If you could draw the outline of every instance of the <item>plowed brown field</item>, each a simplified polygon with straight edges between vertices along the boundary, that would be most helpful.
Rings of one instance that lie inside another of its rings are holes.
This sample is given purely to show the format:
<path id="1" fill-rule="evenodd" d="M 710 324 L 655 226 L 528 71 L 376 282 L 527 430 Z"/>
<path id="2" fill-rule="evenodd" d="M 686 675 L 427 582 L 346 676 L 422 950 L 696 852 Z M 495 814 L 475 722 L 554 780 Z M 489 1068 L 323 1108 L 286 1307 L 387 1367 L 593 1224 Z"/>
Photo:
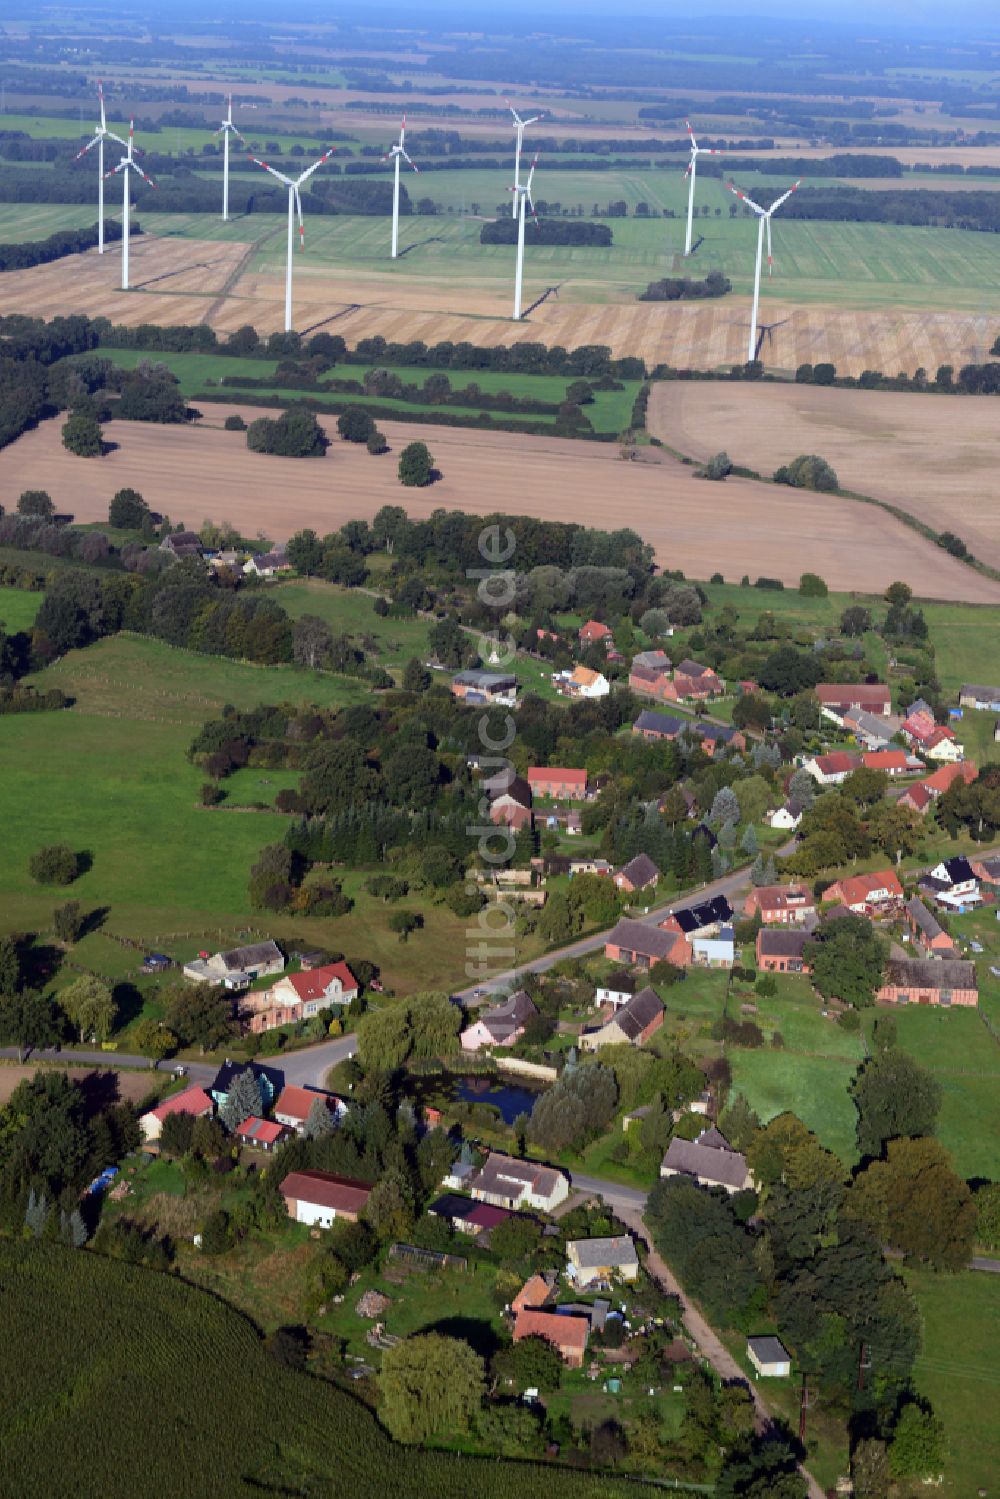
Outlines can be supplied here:
<path id="1" fill-rule="evenodd" d="M 139 488 L 151 506 L 197 527 L 206 516 L 281 540 L 305 525 L 325 533 L 351 518 L 371 518 L 383 504 L 402 504 L 417 518 L 443 507 L 481 513 L 501 510 L 599 527 L 632 526 L 654 545 L 659 562 L 704 579 L 718 570 L 729 578 L 767 574 L 794 583 L 805 568 L 818 570 L 835 589 L 880 592 L 895 578 L 907 580 L 920 597 L 1000 602 L 1000 586 L 968 569 L 876 507 L 738 480 L 712 485 L 696 479 L 690 469 L 650 451 L 644 462 L 622 463 L 614 446 L 559 439 L 383 423 L 394 453 L 378 459 L 336 439 L 323 460 L 291 460 L 251 454 L 241 434 L 222 431 L 222 420 L 234 407 L 212 407 L 203 424 L 181 429 L 114 421 L 106 431 L 118 448 L 102 460 L 80 460 L 61 448 L 58 419 L 30 432 L 0 454 L 0 493 L 10 497 L 29 487 L 47 488 L 58 506 L 87 521 L 105 520 L 110 496 L 126 484 Z M 427 440 L 444 477 L 427 490 L 402 490 L 396 479 L 396 454 L 412 439 Z M 243 409 L 250 420 L 260 409 Z"/>
<path id="2" fill-rule="evenodd" d="M 647 419 L 652 433 L 685 453 L 701 460 L 724 448 L 735 462 L 766 473 L 800 453 L 819 453 L 833 465 L 843 486 L 894 503 L 938 530 L 954 530 L 979 559 L 1000 567 L 1000 498 L 996 484 L 1000 404 L 995 397 L 856 391 L 795 385 L 693 384 L 666 382 L 653 387 Z"/>

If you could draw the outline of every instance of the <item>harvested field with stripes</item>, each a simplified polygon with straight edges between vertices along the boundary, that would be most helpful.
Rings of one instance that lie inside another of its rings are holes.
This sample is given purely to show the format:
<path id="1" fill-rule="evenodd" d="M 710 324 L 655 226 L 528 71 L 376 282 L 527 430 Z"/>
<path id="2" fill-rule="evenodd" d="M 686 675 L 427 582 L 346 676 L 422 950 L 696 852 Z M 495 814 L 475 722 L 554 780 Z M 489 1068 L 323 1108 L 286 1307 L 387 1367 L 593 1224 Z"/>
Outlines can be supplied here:
<path id="1" fill-rule="evenodd" d="M 878 594 L 896 577 L 909 582 L 918 596 L 1000 603 L 1000 584 L 982 577 L 874 506 L 736 479 L 710 486 L 668 456 L 646 448 L 640 462 L 624 463 L 616 447 L 563 439 L 380 422 L 393 452 L 377 458 L 336 438 L 334 421 L 323 422 L 333 442 L 324 460 L 285 459 L 249 453 L 242 434 L 221 429 L 225 416 L 239 407 L 219 406 L 190 428 L 112 421 L 105 430 L 116 448 L 102 460 L 77 459 L 61 446 L 58 420 L 43 424 L 0 453 L 0 489 L 7 494 L 42 486 L 80 521 L 106 521 L 109 498 L 119 487 L 135 486 L 152 506 L 196 526 L 206 517 L 281 541 L 305 526 L 325 533 L 352 518 L 370 518 L 385 504 L 403 504 L 414 517 L 425 517 L 438 507 L 486 514 L 501 509 L 596 527 L 631 525 L 654 546 L 658 562 L 703 579 L 718 571 L 730 580 L 763 574 L 795 584 L 806 566 L 820 572 L 834 589 Z M 443 478 L 425 490 L 401 490 L 396 477 L 397 455 L 407 441 L 427 441 Z M 242 408 L 245 419 L 262 414 L 260 408 Z"/>
<path id="2" fill-rule="evenodd" d="M 653 387 L 648 413 L 649 431 L 685 454 L 702 460 L 724 447 L 734 462 L 767 474 L 800 453 L 818 453 L 832 464 L 843 486 L 892 503 L 939 531 L 955 531 L 978 559 L 1000 568 L 1000 504 L 995 479 L 1000 404 L 995 397 L 848 390 L 810 386 L 664 382 Z"/>

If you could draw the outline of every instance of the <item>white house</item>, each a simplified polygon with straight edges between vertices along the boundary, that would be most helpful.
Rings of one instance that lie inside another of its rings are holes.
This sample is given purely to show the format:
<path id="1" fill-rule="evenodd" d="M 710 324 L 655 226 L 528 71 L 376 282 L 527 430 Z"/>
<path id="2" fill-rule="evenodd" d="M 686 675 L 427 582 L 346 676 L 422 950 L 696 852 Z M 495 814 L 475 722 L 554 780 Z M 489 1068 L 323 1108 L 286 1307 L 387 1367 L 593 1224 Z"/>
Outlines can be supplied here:
<path id="1" fill-rule="evenodd" d="M 357 1220 L 367 1201 L 372 1189 L 371 1185 L 356 1180 L 317 1170 L 303 1170 L 289 1173 L 280 1184 L 279 1191 L 285 1200 L 288 1214 L 294 1221 L 317 1227 L 330 1227 L 335 1219 Z"/>
<path id="2" fill-rule="evenodd" d="M 639 1262 L 635 1245 L 631 1237 L 626 1235 L 568 1241 L 566 1245 L 567 1259 L 567 1274 L 577 1287 L 585 1287 L 596 1281 L 609 1283 L 615 1278 L 633 1282 L 638 1278 Z"/>
<path id="3" fill-rule="evenodd" d="M 922 753 L 929 759 L 944 763 L 960 763 L 964 757 L 964 749 L 955 739 L 944 733 L 934 735 L 920 747 Z"/>
<path id="4" fill-rule="evenodd" d="M 531 1161 L 514 1159 L 491 1151 L 484 1165 L 468 1180 L 468 1190 L 475 1199 L 511 1209 L 530 1207 L 549 1213 L 569 1196 L 569 1180 L 562 1172 Z"/>
<path id="5" fill-rule="evenodd" d="M 262 942 L 209 955 L 204 952 L 183 967 L 184 976 L 194 981 L 216 984 L 222 983 L 228 988 L 242 988 L 259 977 L 283 972 L 285 965 L 284 955 L 272 939 Z"/>
<path id="6" fill-rule="evenodd" d="M 616 1009 L 626 1005 L 637 991 L 637 984 L 628 972 L 621 970 L 612 973 L 596 988 L 594 1003 L 597 1008 L 609 1003 Z"/>
<path id="7" fill-rule="evenodd" d="M 791 1369 L 790 1356 L 778 1338 L 773 1336 L 753 1336 L 748 1338 L 747 1345 L 748 1358 L 760 1377 L 788 1377 Z"/>
<path id="8" fill-rule="evenodd" d="M 527 993 L 522 989 L 504 999 L 502 1003 L 484 1012 L 459 1035 L 462 1049 L 467 1052 L 474 1052 L 485 1046 L 511 1046 L 522 1036 L 528 1023 L 538 1015 L 538 1010 Z"/>
<path id="9" fill-rule="evenodd" d="M 270 1005 L 300 1006 L 300 1018 L 307 1019 L 334 1005 L 347 1005 L 359 994 L 359 983 L 345 962 L 338 962 L 284 976 L 264 993 Z"/>
<path id="10" fill-rule="evenodd" d="M 863 762 L 859 755 L 843 751 L 834 751 L 828 754 L 810 757 L 805 759 L 802 767 L 821 785 L 826 786 L 842 784 L 853 771 L 859 768 Z"/>
<path id="11" fill-rule="evenodd" d="M 171 1097 L 161 1104 L 142 1115 L 138 1121 L 144 1137 L 147 1141 L 154 1141 L 159 1139 L 165 1119 L 171 1114 L 184 1113 L 194 1118 L 211 1117 L 214 1112 L 214 1104 L 212 1098 L 201 1087 L 194 1085 Z"/>
<path id="12" fill-rule="evenodd" d="M 347 1112 L 347 1105 L 334 1095 L 322 1090 L 286 1084 L 274 1104 L 274 1117 L 277 1122 L 299 1133 L 303 1132 L 311 1111 L 318 1100 L 325 1104 L 332 1117 L 339 1122 Z"/>
<path id="13" fill-rule="evenodd" d="M 660 1169 L 660 1176 L 665 1178 L 677 1175 L 692 1177 L 703 1187 L 721 1186 L 730 1194 L 753 1187 L 753 1178 L 743 1154 L 732 1149 L 723 1135 L 717 1129 L 711 1128 L 702 1132 L 695 1141 L 687 1141 L 676 1136 L 672 1138 Z"/>
<path id="14" fill-rule="evenodd" d="M 694 965 L 715 968 L 732 968 L 735 961 L 735 945 L 733 927 L 723 926 L 716 935 L 697 935 L 691 938 Z"/>
<path id="15" fill-rule="evenodd" d="M 574 670 L 554 673 L 552 680 L 557 689 L 569 696 L 588 698 L 600 698 L 610 694 L 610 683 L 603 674 L 579 664 Z"/>
<path id="16" fill-rule="evenodd" d="M 802 819 L 802 806 L 796 799 L 789 799 L 784 805 L 766 814 L 765 820 L 770 827 L 785 831 L 792 831 L 797 829 Z"/>

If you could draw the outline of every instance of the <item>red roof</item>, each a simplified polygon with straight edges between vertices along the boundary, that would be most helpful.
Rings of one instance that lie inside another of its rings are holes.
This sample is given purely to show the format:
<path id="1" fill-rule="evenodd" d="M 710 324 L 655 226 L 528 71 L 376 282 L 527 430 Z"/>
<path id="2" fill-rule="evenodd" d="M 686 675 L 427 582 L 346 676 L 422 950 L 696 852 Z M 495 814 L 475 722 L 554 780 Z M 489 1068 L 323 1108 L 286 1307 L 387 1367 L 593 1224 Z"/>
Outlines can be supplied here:
<path id="1" fill-rule="evenodd" d="M 334 1096 L 324 1092 L 294 1085 L 285 1085 L 274 1107 L 274 1114 L 288 1116 L 304 1122 L 308 1117 L 313 1103 L 318 1099 L 323 1100 L 330 1107 L 335 1107 L 336 1103 Z"/>
<path id="2" fill-rule="evenodd" d="M 865 768 L 887 771 L 896 770 L 905 770 L 907 766 L 907 756 L 904 750 L 898 749 L 893 750 L 886 749 L 864 753 L 862 757 Z"/>
<path id="3" fill-rule="evenodd" d="M 935 798 L 926 781 L 910 787 L 900 798 L 900 802 L 905 802 L 916 810 L 921 811 Z"/>
<path id="4" fill-rule="evenodd" d="M 238 1128 L 236 1132 L 239 1137 L 253 1143 L 266 1145 L 275 1143 L 287 1132 L 285 1126 L 273 1121 L 264 1120 L 256 1116 L 250 1116 Z"/>
<path id="5" fill-rule="evenodd" d="M 872 703 L 885 703 L 890 701 L 891 697 L 889 688 L 883 684 L 818 684 L 814 690 L 821 704 L 834 706 L 840 704 L 863 707 Z"/>
<path id="6" fill-rule="evenodd" d="M 577 785 L 585 788 L 587 784 L 587 769 L 575 769 L 559 767 L 548 768 L 532 767 L 528 769 L 527 777 L 529 784 L 551 782 L 569 785 Z"/>
<path id="7" fill-rule="evenodd" d="M 953 731 L 949 728 L 945 726 L 936 726 L 932 732 L 926 736 L 923 742 L 925 749 L 930 749 L 945 741 L 953 741 L 956 737 Z"/>
<path id="8" fill-rule="evenodd" d="M 835 751 L 828 754 L 816 757 L 816 764 L 823 774 L 836 774 L 853 771 L 862 763 L 859 756 L 845 751 Z"/>
<path id="9" fill-rule="evenodd" d="M 869 874 L 863 874 L 839 880 L 834 888 L 838 893 L 838 898 L 848 907 L 865 902 L 874 891 L 887 889 L 893 897 L 901 898 L 903 894 L 902 887 L 895 873 L 890 868 Z M 829 889 L 824 896 L 828 899 L 832 898 Z"/>
<path id="10" fill-rule="evenodd" d="M 511 1305 L 514 1312 L 518 1313 L 527 1308 L 537 1308 L 542 1307 L 552 1294 L 552 1288 L 550 1284 L 541 1273 L 534 1273 L 526 1282 L 512 1300 Z"/>
<path id="11" fill-rule="evenodd" d="M 340 979 L 343 991 L 358 990 L 358 982 L 345 962 L 339 962 L 286 976 L 301 1001 L 309 1001 L 324 997 L 327 989 L 334 979 Z"/>
<path id="12" fill-rule="evenodd" d="M 921 784 L 932 791 L 944 793 L 956 780 L 960 779 L 969 784 L 979 775 L 975 762 L 965 761 L 957 764 L 949 764 L 941 767 L 926 778 Z"/>
<path id="13" fill-rule="evenodd" d="M 514 1343 L 529 1336 L 541 1336 L 562 1350 L 568 1349 L 582 1353 L 586 1347 L 589 1328 L 589 1319 L 572 1315 L 564 1315 L 525 1308 L 517 1313 L 513 1334 Z"/>
<path id="14" fill-rule="evenodd" d="M 198 1117 L 204 1114 L 210 1114 L 213 1110 L 213 1102 L 209 1095 L 199 1086 L 192 1086 L 173 1096 L 157 1107 L 150 1111 L 154 1117 L 161 1121 L 169 1115 L 176 1113 L 186 1113 Z"/>
<path id="15" fill-rule="evenodd" d="M 580 639 L 591 640 L 601 639 L 612 636 L 612 631 L 607 625 L 595 620 L 591 619 L 582 626 L 579 632 Z"/>
<path id="16" fill-rule="evenodd" d="M 366 1204 L 372 1189 L 370 1184 L 330 1173 L 313 1170 L 303 1170 L 290 1173 L 280 1184 L 279 1191 L 284 1198 L 333 1209 L 340 1212 L 360 1212 Z"/>
<path id="17" fill-rule="evenodd" d="M 492 1229 L 513 1216 L 510 1210 L 487 1203 L 478 1202 L 468 1211 L 463 1213 L 461 1221 L 487 1231 Z"/>

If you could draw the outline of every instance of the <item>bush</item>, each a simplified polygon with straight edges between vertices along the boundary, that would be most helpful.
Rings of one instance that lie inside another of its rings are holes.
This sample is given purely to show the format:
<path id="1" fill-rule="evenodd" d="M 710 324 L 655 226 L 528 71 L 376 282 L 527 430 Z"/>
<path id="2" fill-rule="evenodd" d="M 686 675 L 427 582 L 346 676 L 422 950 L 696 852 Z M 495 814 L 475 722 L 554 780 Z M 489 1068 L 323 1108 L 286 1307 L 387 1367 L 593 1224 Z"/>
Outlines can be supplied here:
<path id="1" fill-rule="evenodd" d="M 226 417 L 224 423 L 224 430 L 229 431 L 247 431 L 247 424 L 243 417 L 237 413 L 233 413 Z"/>
<path id="2" fill-rule="evenodd" d="M 72 412 L 63 426 L 61 432 L 63 445 L 70 452 L 83 457 L 102 456 L 104 449 L 101 425 L 93 415 L 83 412 Z"/>
<path id="3" fill-rule="evenodd" d="M 434 476 L 433 459 L 425 443 L 418 441 L 407 445 L 401 454 L 398 467 L 398 475 L 400 483 L 407 487 L 425 487 L 431 483 Z"/>
<path id="4" fill-rule="evenodd" d="M 73 882 L 79 873 L 79 863 L 77 855 L 66 845 L 51 845 L 42 848 L 32 855 L 29 864 L 29 872 L 32 879 L 41 884 L 60 885 L 67 885 Z"/>
<path id="5" fill-rule="evenodd" d="M 374 420 L 367 411 L 359 407 L 347 407 L 337 420 L 337 428 L 342 440 L 360 444 L 367 443 L 375 430 Z"/>
<path id="6" fill-rule="evenodd" d="M 828 596 L 828 585 L 818 574 L 811 572 L 802 573 L 800 578 L 799 589 L 800 594 L 805 597 L 824 598 Z"/>
<path id="7" fill-rule="evenodd" d="M 733 465 L 726 451 L 720 451 L 713 456 L 704 467 L 702 475 L 706 480 L 717 481 L 724 480 L 732 471 Z"/>
<path id="8" fill-rule="evenodd" d="M 800 488 L 804 488 L 822 492 L 835 492 L 839 487 L 837 476 L 830 464 L 817 455 L 800 455 L 789 464 L 779 467 L 774 474 L 774 482 Z"/>
<path id="9" fill-rule="evenodd" d="M 55 514 L 55 506 L 49 494 L 43 490 L 26 490 L 20 496 L 17 503 L 17 512 L 22 515 L 49 519 Z"/>
<path id="10" fill-rule="evenodd" d="M 84 926 L 84 918 L 79 901 L 70 901 L 54 909 L 53 915 L 53 924 L 57 938 L 64 943 L 71 944 L 76 942 Z"/>
<path id="11" fill-rule="evenodd" d="M 116 492 L 109 505 L 109 524 L 116 529 L 139 530 L 149 513 L 149 509 L 140 493 L 131 488 L 123 488 Z"/>
<path id="12" fill-rule="evenodd" d="M 276 419 L 261 417 L 252 422 L 247 430 L 247 446 L 251 451 L 290 457 L 319 457 L 325 454 L 327 443 L 314 413 L 303 406 L 291 406 Z"/>
<path id="13" fill-rule="evenodd" d="M 369 454 L 376 456 L 381 455 L 389 451 L 389 446 L 385 435 L 375 427 L 366 440 L 366 444 Z"/>

